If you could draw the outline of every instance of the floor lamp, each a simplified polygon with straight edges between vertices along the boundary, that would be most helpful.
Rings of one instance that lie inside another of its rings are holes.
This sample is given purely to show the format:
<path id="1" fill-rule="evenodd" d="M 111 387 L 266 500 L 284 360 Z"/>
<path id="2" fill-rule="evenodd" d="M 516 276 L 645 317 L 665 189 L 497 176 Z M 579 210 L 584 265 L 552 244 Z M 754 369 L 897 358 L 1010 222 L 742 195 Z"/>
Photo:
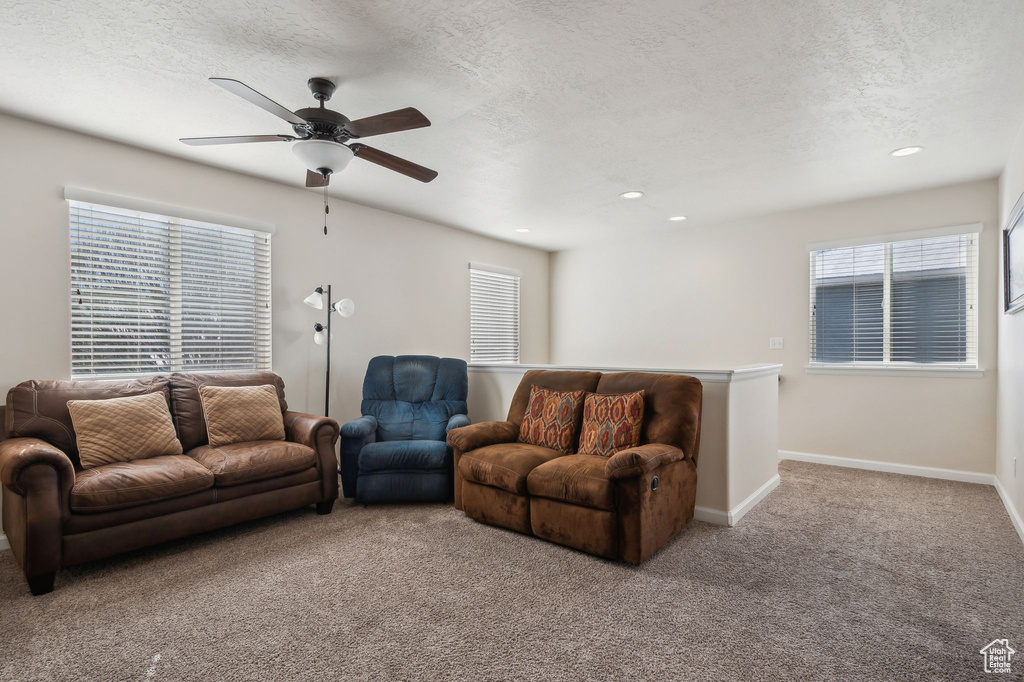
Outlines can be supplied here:
<path id="1" fill-rule="evenodd" d="M 314 324 L 314 342 L 318 345 L 326 345 L 326 368 L 324 416 L 329 416 L 330 380 L 331 357 L 330 352 L 332 335 L 331 330 L 332 313 L 337 313 L 345 318 L 351 317 L 355 310 L 355 302 L 348 297 L 336 302 L 332 302 L 332 295 L 331 284 L 325 287 L 319 286 L 308 296 L 304 299 L 304 303 L 321 311 L 324 307 L 324 296 L 326 292 L 328 313 L 326 326 L 318 322 Z"/>

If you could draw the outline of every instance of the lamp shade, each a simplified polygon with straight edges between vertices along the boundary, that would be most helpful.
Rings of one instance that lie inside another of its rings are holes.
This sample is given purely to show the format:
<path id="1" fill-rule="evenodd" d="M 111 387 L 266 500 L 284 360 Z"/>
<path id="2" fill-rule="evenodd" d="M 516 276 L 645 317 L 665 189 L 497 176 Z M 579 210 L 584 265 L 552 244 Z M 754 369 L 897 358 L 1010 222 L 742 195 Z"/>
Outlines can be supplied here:
<path id="1" fill-rule="evenodd" d="M 333 310 L 345 318 L 351 317 L 355 311 L 355 304 L 353 300 L 349 298 L 345 298 L 333 304 Z"/>
<path id="2" fill-rule="evenodd" d="M 314 342 L 318 345 L 322 345 L 326 342 L 327 336 L 326 330 L 319 330 L 314 333 Z"/>
<path id="3" fill-rule="evenodd" d="M 315 291 L 305 298 L 303 302 L 308 305 L 316 309 L 323 309 L 323 289 L 319 286 Z"/>
<path id="4" fill-rule="evenodd" d="M 301 162 L 310 170 L 316 172 L 323 168 L 335 173 L 339 172 L 345 168 L 354 156 L 353 152 L 345 145 L 328 140 L 310 139 L 312 140 L 300 140 L 293 143 L 292 150 Z"/>

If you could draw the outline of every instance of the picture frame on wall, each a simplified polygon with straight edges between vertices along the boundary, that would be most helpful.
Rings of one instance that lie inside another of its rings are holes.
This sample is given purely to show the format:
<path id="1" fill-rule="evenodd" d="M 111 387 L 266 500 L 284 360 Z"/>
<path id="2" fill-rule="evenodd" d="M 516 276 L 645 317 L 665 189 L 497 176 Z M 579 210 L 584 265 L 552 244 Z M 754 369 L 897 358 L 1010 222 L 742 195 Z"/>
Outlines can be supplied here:
<path id="1" fill-rule="evenodd" d="M 1007 315 L 1024 309 L 1024 194 L 1022 194 L 1011 212 L 1003 233 L 1004 296 L 1004 311 Z"/>

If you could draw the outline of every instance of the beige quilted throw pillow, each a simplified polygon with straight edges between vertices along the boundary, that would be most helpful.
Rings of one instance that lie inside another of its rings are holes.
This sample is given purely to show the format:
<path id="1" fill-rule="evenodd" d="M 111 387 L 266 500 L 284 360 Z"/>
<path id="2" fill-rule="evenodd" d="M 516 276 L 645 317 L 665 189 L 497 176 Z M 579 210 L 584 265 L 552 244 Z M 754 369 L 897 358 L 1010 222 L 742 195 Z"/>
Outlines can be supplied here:
<path id="1" fill-rule="evenodd" d="M 82 468 L 90 468 L 112 463 L 159 456 L 182 454 L 182 446 L 177 437 L 165 396 L 161 391 L 144 395 L 98 400 L 71 400 L 67 403 L 75 432 Z"/>
<path id="2" fill-rule="evenodd" d="M 285 432 L 282 413 L 275 387 L 271 385 L 234 387 L 200 386 L 199 390 L 206 422 L 209 444 L 214 447 L 236 443 L 263 440 L 285 440 Z"/>

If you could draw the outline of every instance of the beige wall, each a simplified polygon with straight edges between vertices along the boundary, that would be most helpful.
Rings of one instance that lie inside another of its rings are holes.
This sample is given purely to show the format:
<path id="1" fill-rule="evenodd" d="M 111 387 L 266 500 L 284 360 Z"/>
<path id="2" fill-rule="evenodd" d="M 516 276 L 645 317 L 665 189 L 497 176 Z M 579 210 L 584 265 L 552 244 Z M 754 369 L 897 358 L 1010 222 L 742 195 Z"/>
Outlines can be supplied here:
<path id="1" fill-rule="evenodd" d="M 1018 514 L 1024 517 L 1024 310 L 1011 315 L 999 315 L 999 355 L 997 449 L 996 474 L 1003 488 L 1009 495 Z M 1006 221 L 1019 196 L 1024 192 L 1024 128 L 1021 128 L 1011 149 L 1006 167 L 1000 179 L 1000 224 L 1005 226 Z M 1014 474 L 1014 458 L 1018 459 Z"/>
<path id="2" fill-rule="evenodd" d="M 728 366 L 742 363 L 781 362 L 779 447 L 784 450 L 991 473 L 995 464 L 996 331 L 998 312 L 998 225 L 996 180 L 987 180 L 910 193 L 861 200 L 709 226 L 680 226 L 677 230 L 616 243 L 559 252 L 552 257 L 552 364 L 666 367 Z M 980 365 L 986 370 L 983 378 L 946 378 L 808 375 L 808 243 L 979 222 L 984 224 L 980 247 Z M 768 350 L 769 336 L 784 336 L 785 350 Z"/>
<path id="3" fill-rule="evenodd" d="M 62 192 L 66 185 L 272 222 L 278 227 L 272 246 L 273 288 L 273 365 L 286 382 L 289 403 L 298 410 L 322 411 L 324 349 L 312 343 L 312 324 L 323 315 L 301 302 L 318 283 L 333 284 L 336 295 L 352 297 L 358 306 L 354 318 L 335 318 L 332 416 L 343 420 L 358 415 L 362 379 L 368 359 L 377 354 L 422 353 L 469 358 L 468 262 L 473 261 L 522 270 L 522 361 L 548 361 L 548 253 L 332 199 L 329 237 L 322 234 L 322 195 L 1 115 L 0 136 L 4 141 L 0 178 L 3 211 L 0 227 L 0 391 L 27 378 L 63 378 L 69 376 L 68 218 Z M 381 182 L 392 183 L 398 193 L 410 179 L 382 174 Z M 295 178 L 303 177 L 303 168 L 295 161 Z"/>

